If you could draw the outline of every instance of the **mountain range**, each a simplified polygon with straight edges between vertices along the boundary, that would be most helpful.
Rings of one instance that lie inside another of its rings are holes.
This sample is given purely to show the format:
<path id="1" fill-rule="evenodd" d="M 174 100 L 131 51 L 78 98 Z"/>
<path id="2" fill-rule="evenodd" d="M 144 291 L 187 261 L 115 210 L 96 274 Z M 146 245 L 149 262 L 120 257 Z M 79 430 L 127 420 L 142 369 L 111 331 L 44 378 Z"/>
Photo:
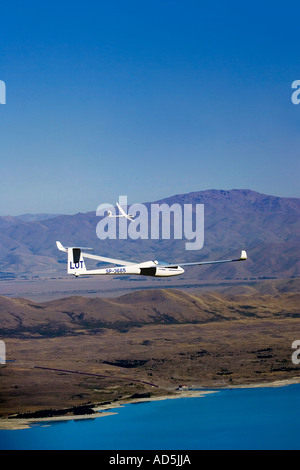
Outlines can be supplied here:
<path id="1" fill-rule="evenodd" d="M 171 262 L 191 262 L 202 260 L 230 258 L 239 256 L 242 248 L 248 251 L 248 261 L 241 263 L 188 268 L 184 276 L 188 279 L 211 280 L 223 279 L 284 278 L 298 277 L 300 273 L 299 243 L 300 239 L 300 198 L 289 198 L 267 195 L 246 189 L 234 189 L 232 190 L 208 190 L 176 195 L 157 201 L 145 203 L 148 208 L 153 204 L 181 204 L 190 204 L 194 207 L 198 204 L 204 204 L 204 247 L 200 250 L 185 250 L 186 240 L 142 239 L 135 240 L 131 239 L 101 240 L 97 237 L 96 228 L 100 218 L 95 211 L 70 215 L 62 215 L 46 214 L 0 217 L 0 279 L 6 279 L 58 277 L 66 275 L 66 255 L 58 251 L 55 243 L 58 239 L 66 246 L 92 246 L 95 254 L 138 262 L 155 259 Z"/>

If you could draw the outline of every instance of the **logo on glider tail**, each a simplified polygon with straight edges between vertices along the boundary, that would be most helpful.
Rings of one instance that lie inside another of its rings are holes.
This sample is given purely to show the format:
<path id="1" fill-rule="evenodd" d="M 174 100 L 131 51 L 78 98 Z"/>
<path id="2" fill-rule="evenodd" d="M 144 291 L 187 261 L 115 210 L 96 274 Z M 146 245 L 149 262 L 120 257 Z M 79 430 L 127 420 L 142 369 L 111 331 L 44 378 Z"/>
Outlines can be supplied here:
<path id="1" fill-rule="evenodd" d="M 84 267 L 84 262 L 82 261 L 76 262 L 78 263 L 74 263 L 71 261 L 70 260 L 69 265 L 70 269 L 83 269 Z"/>

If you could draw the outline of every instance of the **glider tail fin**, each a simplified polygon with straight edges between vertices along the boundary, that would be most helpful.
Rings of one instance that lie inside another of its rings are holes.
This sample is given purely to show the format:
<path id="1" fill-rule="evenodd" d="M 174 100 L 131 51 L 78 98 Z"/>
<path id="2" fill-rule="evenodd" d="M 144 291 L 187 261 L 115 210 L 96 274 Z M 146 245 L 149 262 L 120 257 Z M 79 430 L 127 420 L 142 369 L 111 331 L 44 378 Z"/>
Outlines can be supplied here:
<path id="1" fill-rule="evenodd" d="M 64 247 L 60 241 L 56 241 L 56 243 L 58 250 L 68 253 L 68 266 L 67 270 L 68 274 L 72 274 L 76 276 L 82 275 L 87 273 L 87 271 L 84 260 L 84 254 L 87 254 L 82 252 L 82 249 L 87 250 L 92 250 L 92 248 L 82 247 Z"/>
<path id="2" fill-rule="evenodd" d="M 87 272 L 83 256 L 81 249 L 76 247 L 71 247 L 73 248 L 68 248 L 68 274 L 72 274 L 76 276 L 76 277 L 80 275 L 84 274 Z"/>

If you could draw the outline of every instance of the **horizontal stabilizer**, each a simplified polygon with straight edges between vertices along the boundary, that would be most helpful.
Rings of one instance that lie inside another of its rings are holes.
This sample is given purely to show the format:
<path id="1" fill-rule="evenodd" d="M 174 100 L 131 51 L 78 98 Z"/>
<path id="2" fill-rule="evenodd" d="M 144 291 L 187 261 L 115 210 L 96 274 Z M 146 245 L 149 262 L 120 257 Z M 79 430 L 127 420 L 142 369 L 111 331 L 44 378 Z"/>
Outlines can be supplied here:
<path id="1" fill-rule="evenodd" d="M 68 252 L 68 248 L 74 249 L 72 248 L 77 248 L 81 250 L 84 250 L 93 251 L 93 248 L 77 246 L 71 246 L 66 248 L 60 243 L 62 242 L 56 241 L 57 248 L 61 251 L 66 252 Z"/>
<path id="2" fill-rule="evenodd" d="M 62 242 L 56 241 L 57 248 L 61 251 L 66 252 L 67 252 L 67 249 L 60 243 Z"/>

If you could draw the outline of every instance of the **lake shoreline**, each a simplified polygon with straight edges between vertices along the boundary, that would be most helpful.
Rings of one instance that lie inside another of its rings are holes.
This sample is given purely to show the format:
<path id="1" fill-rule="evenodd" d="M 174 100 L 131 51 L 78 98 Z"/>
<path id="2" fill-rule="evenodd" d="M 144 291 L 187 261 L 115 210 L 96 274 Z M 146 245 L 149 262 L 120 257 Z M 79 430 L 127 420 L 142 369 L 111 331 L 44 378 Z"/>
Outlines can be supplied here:
<path id="1" fill-rule="evenodd" d="M 236 389 L 266 388 L 283 387 L 300 383 L 300 377 L 296 377 L 291 379 L 280 380 L 272 382 L 258 383 L 251 384 L 221 387 L 214 389 L 213 387 L 208 389 L 199 389 L 195 390 L 191 389 L 183 390 L 176 390 L 176 393 L 169 395 L 154 396 L 145 398 L 121 399 L 113 403 L 102 405 L 89 405 L 96 412 L 92 414 L 55 416 L 42 418 L 14 418 L 12 417 L 0 418 L 0 431 L 28 429 L 35 425 L 47 426 L 53 423 L 72 420 L 80 420 L 93 419 L 116 414 L 118 413 L 110 410 L 114 410 L 129 404 L 167 400 L 171 399 L 190 398 L 204 397 L 209 394 L 216 393 L 223 390 Z"/>

